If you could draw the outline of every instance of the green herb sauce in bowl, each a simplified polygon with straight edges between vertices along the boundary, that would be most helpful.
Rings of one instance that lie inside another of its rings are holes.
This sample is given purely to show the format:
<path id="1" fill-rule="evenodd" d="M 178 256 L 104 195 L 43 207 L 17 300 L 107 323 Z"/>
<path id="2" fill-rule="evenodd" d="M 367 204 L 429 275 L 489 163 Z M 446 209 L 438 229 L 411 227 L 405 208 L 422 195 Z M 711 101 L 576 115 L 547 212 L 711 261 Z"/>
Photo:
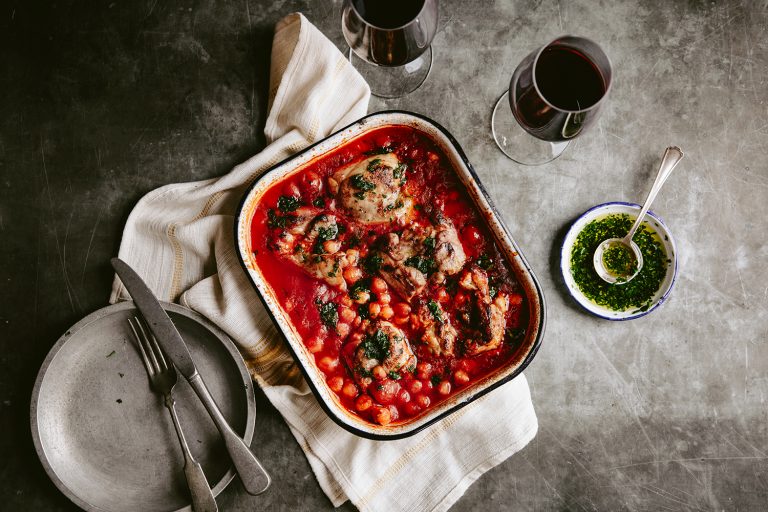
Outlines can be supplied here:
<path id="1" fill-rule="evenodd" d="M 595 315 L 612 320 L 625 320 L 645 315 L 663 302 L 671 290 L 676 272 L 675 247 L 668 230 L 661 220 L 650 212 L 633 238 L 642 253 L 644 264 L 638 275 L 628 282 L 611 284 L 600 278 L 594 269 L 593 258 L 595 251 L 601 242 L 609 238 L 621 238 L 626 235 L 640 210 L 640 206 L 629 203 L 607 203 L 586 211 L 571 227 L 565 238 L 561 252 L 561 269 L 569 292 L 580 305 Z M 606 251 L 603 257 L 609 267 L 614 267 L 617 273 L 628 273 L 636 263 L 632 255 Z"/>

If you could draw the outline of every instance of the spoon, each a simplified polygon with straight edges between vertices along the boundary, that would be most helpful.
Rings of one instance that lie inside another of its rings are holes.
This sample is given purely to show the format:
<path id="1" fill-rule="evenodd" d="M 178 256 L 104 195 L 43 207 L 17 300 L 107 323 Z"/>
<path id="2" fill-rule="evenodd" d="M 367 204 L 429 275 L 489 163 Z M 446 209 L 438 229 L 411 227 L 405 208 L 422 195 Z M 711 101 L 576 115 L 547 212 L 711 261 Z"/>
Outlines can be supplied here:
<path id="1" fill-rule="evenodd" d="M 636 277 L 643 265 L 643 259 L 640 249 L 632 239 L 661 188 L 673 170 L 682 159 L 684 155 L 683 151 L 676 146 L 666 148 L 655 180 L 639 214 L 626 236 L 622 238 L 611 238 L 604 241 L 597 247 L 593 259 L 593 263 L 596 273 L 605 281 L 612 284 L 624 284 Z M 606 258 L 609 260 L 606 265 Z"/>

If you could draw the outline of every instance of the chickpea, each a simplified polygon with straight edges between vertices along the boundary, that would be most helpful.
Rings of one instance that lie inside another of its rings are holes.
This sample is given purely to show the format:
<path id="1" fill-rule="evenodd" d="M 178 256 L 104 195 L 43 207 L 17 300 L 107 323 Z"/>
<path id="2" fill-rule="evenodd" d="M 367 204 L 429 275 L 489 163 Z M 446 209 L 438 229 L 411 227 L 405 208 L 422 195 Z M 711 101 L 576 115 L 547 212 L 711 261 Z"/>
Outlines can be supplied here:
<path id="1" fill-rule="evenodd" d="M 334 371 L 338 367 L 339 363 L 339 359 L 329 356 L 324 356 L 319 359 L 317 364 L 322 371 L 326 373 L 330 373 Z"/>
<path id="2" fill-rule="evenodd" d="M 355 398 L 358 394 L 358 388 L 353 382 L 348 380 L 344 384 L 341 390 L 343 395 L 349 398 Z"/>
<path id="3" fill-rule="evenodd" d="M 360 326 L 362 322 L 362 320 L 359 316 L 355 318 L 352 324 L 356 328 Z"/>
<path id="4" fill-rule="evenodd" d="M 346 337 L 349 333 L 351 329 L 349 324 L 345 323 L 339 323 L 336 328 L 337 334 L 342 338 Z"/>
<path id="5" fill-rule="evenodd" d="M 438 384 L 437 389 L 438 393 L 441 395 L 446 396 L 450 394 L 451 390 L 451 384 L 449 381 L 443 380 Z"/>
<path id="6" fill-rule="evenodd" d="M 372 373 L 374 377 L 378 380 L 382 380 L 386 378 L 387 376 L 387 372 L 383 366 L 379 365 L 377 365 L 372 369 Z"/>
<path id="7" fill-rule="evenodd" d="M 356 265 L 359 259 L 359 251 L 356 249 L 348 249 L 346 252 L 347 261 L 352 265 Z"/>
<path id="8" fill-rule="evenodd" d="M 425 409 L 430 406 L 431 401 L 429 397 L 423 394 L 417 396 L 415 401 L 417 405 L 423 409 Z"/>
<path id="9" fill-rule="evenodd" d="M 394 305 L 393 307 L 395 314 L 399 317 L 406 317 L 410 314 L 411 310 L 410 304 L 405 303 L 401 302 Z"/>
<path id="10" fill-rule="evenodd" d="M 389 304 L 391 301 L 391 297 L 389 293 L 387 292 L 383 292 L 378 295 L 378 302 L 382 303 L 383 304 Z"/>
<path id="11" fill-rule="evenodd" d="M 469 375 L 466 371 L 460 370 L 456 370 L 453 377 L 455 382 L 457 386 L 462 386 L 468 383 L 470 379 Z"/>
<path id="12" fill-rule="evenodd" d="M 442 303 L 446 303 L 450 301 L 450 297 L 446 290 L 444 288 L 440 288 L 437 293 L 437 298 L 438 302 Z"/>
<path id="13" fill-rule="evenodd" d="M 371 282 L 371 289 L 374 293 L 379 294 L 386 292 L 388 288 L 387 284 L 382 278 L 378 277 L 374 277 Z"/>
<path id="14" fill-rule="evenodd" d="M 370 295 L 369 292 L 365 291 L 358 291 L 357 296 L 357 297 L 354 301 L 359 304 L 363 304 L 367 303 L 370 299 Z"/>
<path id="15" fill-rule="evenodd" d="M 411 401 L 403 404 L 403 409 L 408 416 L 415 416 L 421 411 L 421 407 L 415 401 Z"/>
<path id="16" fill-rule="evenodd" d="M 519 294 L 515 293 L 509 295 L 509 300 L 510 306 L 517 306 L 521 305 L 523 301 L 523 297 Z"/>
<path id="17" fill-rule="evenodd" d="M 392 420 L 392 416 L 390 410 L 384 407 L 379 406 L 374 409 L 373 413 L 373 417 L 374 421 L 375 421 L 381 425 L 385 425 L 389 424 Z"/>
<path id="18" fill-rule="evenodd" d="M 386 305 L 382 307 L 379 316 L 384 319 L 387 320 L 391 319 L 394 315 L 394 311 L 393 310 L 390 306 Z"/>
<path id="19" fill-rule="evenodd" d="M 328 240 L 323 243 L 323 249 L 324 253 L 330 254 L 334 254 L 340 250 L 341 246 L 341 242 L 338 240 Z"/>
<path id="20" fill-rule="evenodd" d="M 356 399 L 355 404 L 356 409 L 361 412 L 365 411 L 369 409 L 373 406 L 373 401 L 370 396 L 366 395 L 361 395 Z"/>
<path id="21" fill-rule="evenodd" d="M 406 390 L 405 391 L 404 389 L 399 392 L 398 396 L 398 400 L 402 403 L 407 403 L 411 401 L 411 397 L 410 393 Z"/>
<path id="22" fill-rule="evenodd" d="M 414 380 L 410 383 L 409 388 L 410 392 L 414 394 L 417 394 L 422 391 L 423 387 L 422 382 L 418 380 Z"/>
<path id="23" fill-rule="evenodd" d="M 311 336 L 306 342 L 306 346 L 310 353 L 315 353 L 320 352 L 323 348 L 324 344 L 322 339 L 318 336 Z"/>
<path id="24" fill-rule="evenodd" d="M 327 383 L 330 389 L 336 393 L 341 392 L 344 384 L 344 379 L 340 376 L 335 376 L 328 378 Z"/>
<path id="25" fill-rule="evenodd" d="M 351 309 L 344 306 L 338 309 L 339 319 L 346 323 L 352 323 L 356 316 L 356 313 Z"/>
<path id="26" fill-rule="evenodd" d="M 443 284 L 446 280 L 446 275 L 442 272 L 438 272 L 433 275 L 432 279 L 433 279 L 435 283 L 439 284 Z"/>
<path id="27" fill-rule="evenodd" d="M 429 379 L 431 375 L 432 369 L 432 364 L 424 362 L 418 362 L 416 369 L 416 374 L 419 379 Z"/>
<path id="28" fill-rule="evenodd" d="M 399 326 L 407 324 L 409 321 L 409 317 L 405 316 L 403 317 L 397 317 L 393 320 L 395 324 Z"/>
<path id="29" fill-rule="evenodd" d="M 355 266 L 350 266 L 343 269 L 342 275 L 345 281 L 350 284 L 354 284 L 362 278 L 362 271 L 359 267 Z"/>
<path id="30" fill-rule="evenodd" d="M 369 304 L 369 316 L 374 319 L 378 317 L 381 311 L 381 305 L 377 303 L 373 303 Z"/>
<path id="31" fill-rule="evenodd" d="M 340 300 L 340 302 L 343 306 L 348 307 L 348 308 L 352 306 L 353 302 L 349 295 L 343 295 Z"/>

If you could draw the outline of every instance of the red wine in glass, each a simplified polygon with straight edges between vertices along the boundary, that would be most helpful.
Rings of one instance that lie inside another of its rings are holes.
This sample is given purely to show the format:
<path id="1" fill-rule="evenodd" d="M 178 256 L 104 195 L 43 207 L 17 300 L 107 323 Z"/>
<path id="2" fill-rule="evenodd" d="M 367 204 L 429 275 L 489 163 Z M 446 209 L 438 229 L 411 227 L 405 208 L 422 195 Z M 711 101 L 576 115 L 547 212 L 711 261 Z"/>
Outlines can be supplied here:
<path id="1" fill-rule="evenodd" d="M 580 135 L 597 119 L 600 107 L 610 88 L 612 77 L 612 69 L 607 56 L 597 44 L 587 39 L 573 36 L 562 36 L 528 55 L 518 66 L 511 79 L 509 91 L 499 101 L 494 111 L 493 124 L 494 138 L 504 153 L 515 161 L 533 165 L 547 162 L 560 155 L 570 140 Z M 511 107 L 511 116 L 503 111 L 502 99 Z M 525 133 L 536 138 L 524 137 Z"/>
<path id="2" fill-rule="evenodd" d="M 342 12 L 342 31 L 351 50 L 350 59 L 353 63 L 355 58 L 363 59 L 363 64 L 355 66 L 369 84 L 373 93 L 383 97 L 398 97 L 414 90 L 424 81 L 431 65 L 431 42 L 437 30 L 438 11 L 437 0 L 345 0 Z"/>

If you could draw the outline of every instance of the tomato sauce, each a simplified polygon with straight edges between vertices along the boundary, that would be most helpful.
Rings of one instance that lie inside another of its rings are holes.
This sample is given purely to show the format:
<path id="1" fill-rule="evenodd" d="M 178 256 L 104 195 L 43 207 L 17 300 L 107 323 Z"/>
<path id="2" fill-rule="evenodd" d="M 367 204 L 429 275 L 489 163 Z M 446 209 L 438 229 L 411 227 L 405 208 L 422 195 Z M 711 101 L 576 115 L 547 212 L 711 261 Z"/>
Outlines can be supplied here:
<path id="1" fill-rule="evenodd" d="M 511 360 L 524 337 L 528 316 L 525 296 L 446 156 L 426 134 L 407 126 L 389 126 L 370 131 L 309 163 L 270 187 L 264 194 L 253 216 L 251 227 L 251 245 L 256 263 L 332 390 L 346 409 L 367 421 L 382 424 L 403 422 L 418 416 Z M 352 270 L 358 274 L 343 286 L 335 286 L 310 274 L 278 249 L 297 213 L 306 210 L 312 215 L 333 214 L 338 220 L 338 232 L 332 240 L 340 252 L 353 251 L 362 262 L 386 233 L 400 232 L 408 226 L 433 225 L 436 214 L 453 222 L 466 255 L 465 269 L 480 267 L 489 280 L 491 293 L 506 296 L 510 307 L 504 314 L 505 329 L 502 343 L 493 349 L 471 355 L 462 344 L 478 328 L 472 292 L 458 285 L 463 272 L 441 279 L 430 279 L 422 292 L 409 300 L 362 263 L 353 269 L 344 268 L 345 281 Z M 402 195 L 413 199 L 413 209 L 405 226 L 391 223 L 361 224 L 345 212 L 329 186 L 329 178 L 339 169 L 378 154 L 392 153 L 405 167 Z M 416 358 L 416 365 L 383 375 L 377 367 L 365 380 L 356 376 L 349 362 L 356 345 L 348 341 L 377 318 L 386 319 L 404 332 Z M 422 341 L 416 303 L 437 303 L 445 316 L 452 319 L 458 333 L 455 354 L 436 354 Z"/>

